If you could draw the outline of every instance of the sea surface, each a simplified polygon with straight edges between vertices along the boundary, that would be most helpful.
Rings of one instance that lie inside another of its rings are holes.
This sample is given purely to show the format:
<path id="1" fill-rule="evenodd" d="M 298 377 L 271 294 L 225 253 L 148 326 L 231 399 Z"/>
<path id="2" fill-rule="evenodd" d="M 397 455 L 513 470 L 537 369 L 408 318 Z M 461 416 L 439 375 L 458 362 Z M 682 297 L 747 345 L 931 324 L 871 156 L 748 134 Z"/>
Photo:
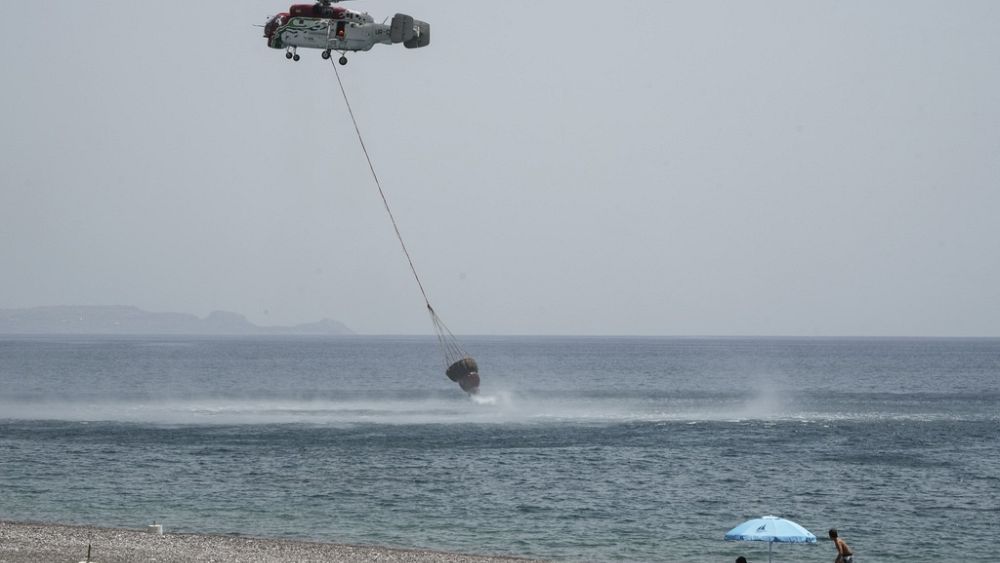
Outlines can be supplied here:
<path id="1" fill-rule="evenodd" d="M 1000 339 L 573 338 L 481 337 L 463 340 L 482 368 L 482 393 L 473 401 L 443 376 L 444 363 L 433 337 L 244 338 L 120 337 L 0 337 L 0 518 L 142 528 L 155 520 L 169 532 L 220 533 L 527 556 L 569 561 L 660 561 L 731 562 L 738 555 L 766 562 L 768 544 L 725 542 L 724 533 L 746 519 L 771 514 L 793 519 L 821 538 L 816 545 L 775 544 L 774 561 L 831 561 L 836 553 L 825 531 L 835 526 L 863 561 L 995 562 L 1000 524 Z"/>

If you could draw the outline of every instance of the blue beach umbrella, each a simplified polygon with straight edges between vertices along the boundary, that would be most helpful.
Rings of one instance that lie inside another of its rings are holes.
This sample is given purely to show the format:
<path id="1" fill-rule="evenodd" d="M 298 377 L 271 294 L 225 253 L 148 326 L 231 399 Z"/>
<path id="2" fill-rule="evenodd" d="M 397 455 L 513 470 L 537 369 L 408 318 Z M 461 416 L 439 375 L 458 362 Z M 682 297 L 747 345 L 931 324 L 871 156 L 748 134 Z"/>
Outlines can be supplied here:
<path id="1" fill-rule="evenodd" d="M 762 516 L 764 517 L 749 520 L 737 526 L 725 534 L 725 540 L 732 541 L 766 541 L 769 545 L 769 563 L 771 560 L 771 550 L 774 542 L 787 543 L 816 543 L 816 537 L 800 525 L 792 521 L 774 516 Z"/>

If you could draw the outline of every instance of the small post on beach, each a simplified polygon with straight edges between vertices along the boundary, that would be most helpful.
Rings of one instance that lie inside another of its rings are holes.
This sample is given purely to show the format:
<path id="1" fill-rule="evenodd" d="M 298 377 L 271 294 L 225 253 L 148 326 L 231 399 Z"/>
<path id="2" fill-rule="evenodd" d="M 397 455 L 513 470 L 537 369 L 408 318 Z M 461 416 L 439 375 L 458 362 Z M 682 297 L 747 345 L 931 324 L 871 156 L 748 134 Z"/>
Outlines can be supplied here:
<path id="1" fill-rule="evenodd" d="M 92 545 L 88 543 L 88 548 L 86 558 L 86 560 L 79 563 L 92 563 L 91 560 L 91 549 Z"/>

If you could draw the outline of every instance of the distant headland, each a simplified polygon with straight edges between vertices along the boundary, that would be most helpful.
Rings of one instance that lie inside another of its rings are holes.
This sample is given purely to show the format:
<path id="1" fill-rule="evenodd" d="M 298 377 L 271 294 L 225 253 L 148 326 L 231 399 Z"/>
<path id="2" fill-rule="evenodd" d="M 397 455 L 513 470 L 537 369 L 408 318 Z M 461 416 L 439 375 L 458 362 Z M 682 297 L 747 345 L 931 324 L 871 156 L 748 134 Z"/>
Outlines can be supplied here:
<path id="1" fill-rule="evenodd" d="M 317 322 L 290 326 L 259 326 L 252 323 L 241 314 L 223 311 L 214 311 L 203 319 L 191 314 L 163 312 L 148 312 L 132 306 L 47 306 L 21 309 L 0 309 L 0 334 L 35 335 L 39 334 L 82 335 L 301 335 L 353 335 L 353 331 L 338 321 L 326 319 Z"/>

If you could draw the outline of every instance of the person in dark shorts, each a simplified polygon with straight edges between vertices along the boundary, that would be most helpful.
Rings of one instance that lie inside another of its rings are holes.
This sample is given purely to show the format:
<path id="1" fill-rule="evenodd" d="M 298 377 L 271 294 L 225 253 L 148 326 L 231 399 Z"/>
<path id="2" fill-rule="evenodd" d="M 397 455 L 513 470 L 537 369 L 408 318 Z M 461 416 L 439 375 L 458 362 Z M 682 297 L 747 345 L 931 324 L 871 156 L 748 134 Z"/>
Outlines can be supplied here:
<path id="1" fill-rule="evenodd" d="M 838 554 L 835 563 L 855 563 L 853 551 L 843 539 L 839 538 L 838 533 L 836 529 L 829 529 L 829 538 L 834 542 Z"/>

